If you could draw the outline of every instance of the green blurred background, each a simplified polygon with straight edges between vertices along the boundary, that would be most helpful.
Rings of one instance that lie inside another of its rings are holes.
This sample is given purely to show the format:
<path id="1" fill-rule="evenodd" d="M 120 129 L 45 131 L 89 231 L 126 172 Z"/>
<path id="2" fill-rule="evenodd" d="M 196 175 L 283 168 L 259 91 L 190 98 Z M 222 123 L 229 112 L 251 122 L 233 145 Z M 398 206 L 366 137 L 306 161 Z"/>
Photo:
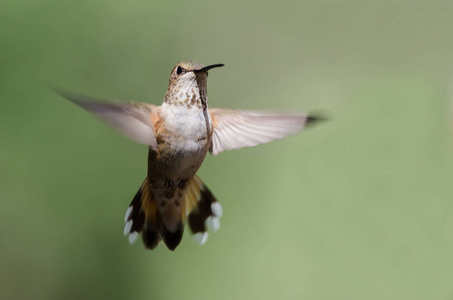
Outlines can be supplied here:
<path id="1" fill-rule="evenodd" d="M 0 299 L 427 299 L 453 299 L 453 149 L 452 144 L 453 52 L 453 1 L 342 1 L 338 0 L 258 2 L 236 1 L 69 1 L 3 0 L 0 4 L 0 204 Z M 197 60 L 206 64 L 223 63 L 227 66 L 211 72 L 209 79 L 210 106 L 299 111 L 327 110 L 334 119 L 329 122 L 282 141 L 208 157 L 198 173 L 225 207 L 221 227 L 202 248 L 195 245 L 187 231 L 179 248 L 173 254 L 161 245 L 155 252 L 146 251 L 141 243 L 130 246 L 122 233 L 124 212 L 146 175 L 147 148 L 129 141 L 50 90 L 49 85 L 92 96 L 161 103 L 172 67 L 180 60 Z"/>

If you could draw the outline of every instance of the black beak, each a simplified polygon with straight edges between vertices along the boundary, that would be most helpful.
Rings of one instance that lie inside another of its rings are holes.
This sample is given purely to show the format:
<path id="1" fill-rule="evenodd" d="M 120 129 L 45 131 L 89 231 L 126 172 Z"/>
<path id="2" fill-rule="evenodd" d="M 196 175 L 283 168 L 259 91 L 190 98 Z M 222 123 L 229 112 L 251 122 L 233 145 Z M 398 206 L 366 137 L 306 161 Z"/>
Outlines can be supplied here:
<path id="1" fill-rule="evenodd" d="M 222 67 L 225 65 L 223 64 L 216 64 L 212 65 L 206 66 L 200 69 L 192 71 L 195 73 L 201 73 L 209 71 L 209 70 L 215 68 Z"/>

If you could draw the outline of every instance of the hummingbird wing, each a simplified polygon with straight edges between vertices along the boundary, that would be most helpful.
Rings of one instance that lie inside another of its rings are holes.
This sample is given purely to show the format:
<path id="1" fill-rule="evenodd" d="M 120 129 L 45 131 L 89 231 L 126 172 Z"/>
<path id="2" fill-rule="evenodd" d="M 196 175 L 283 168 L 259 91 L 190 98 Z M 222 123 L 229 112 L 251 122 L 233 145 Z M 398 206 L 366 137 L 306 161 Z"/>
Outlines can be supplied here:
<path id="1" fill-rule="evenodd" d="M 304 126 L 320 119 L 306 114 L 299 114 L 262 112 L 228 109 L 214 108 L 210 110 L 213 127 L 212 143 L 210 149 L 211 154 L 216 155 L 226 150 L 238 149 L 244 147 L 249 147 L 270 142 L 300 132 Z"/>
<path id="2" fill-rule="evenodd" d="M 156 106 L 144 103 L 121 103 L 109 102 L 80 95 L 73 94 L 61 91 L 57 91 L 57 93 L 83 108 L 91 113 L 101 120 L 105 122 L 127 137 L 139 143 L 147 145 L 154 149 L 157 149 L 157 142 L 154 134 L 153 117 L 156 113 Z"/>

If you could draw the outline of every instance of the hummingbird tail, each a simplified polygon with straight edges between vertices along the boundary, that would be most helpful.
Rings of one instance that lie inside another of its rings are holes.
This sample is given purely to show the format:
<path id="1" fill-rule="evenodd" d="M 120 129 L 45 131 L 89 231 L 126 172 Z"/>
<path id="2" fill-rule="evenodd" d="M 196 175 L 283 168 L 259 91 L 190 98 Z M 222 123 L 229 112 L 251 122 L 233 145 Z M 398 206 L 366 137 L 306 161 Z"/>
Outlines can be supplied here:
<path id="1" fill-rule="evenodd" d="M 186 206 L 186 215 L 188 215 L 188 224 L 191 231 L 192 231 L 194 240 L 200 245 L 206 243 L 208 235 L 207 227 L 216 232 L 220 227 L 220 218 L 223 212 L 222 207 L 211 192 L 201 180 L 198 176 L 195 175 L 188 184 L 186 188 L 185 198 Z"/>
<path id="2" fill-rule="evenodd" d="M 150 196 L 147 179 L 146 178 L 142 185 L 136 194 L 126 212 L 125 219 L 126 224 L 124 230 L 124 234 L 129 236 L 129 243 L 132 244 L 136 241 L 140 233 L 142 233 L 143 241 L 146 247 L 151 250 L 157 247 L 160 241 L 161 240 L 156 228 L 156 206 L 154 202 L 148 200 Z"/>
<path id="3" fill-rule="evenodd" d="M 183 192 L 183 200 L 185 204 L 178 214 L 160 214 L 157 208 L 157 201 L 152 200 L 149 188 L 148 178 L 145 180 L 132 201 L 126 212 L 124 234 L 129 236 L 129 241 L 132 245 L 141 233 L 145 247 L 151 250 L 157 247 L 161 240 L 172 252 L 179 244 L 182 238 L 184 229 L 185 222 L 187 222 L 195 240 L 200 246 L 206 243 L 208 235 L 207 228 L 216 231 L 220 228 L 220 218 L 222 215 L 222 207 L 211 192 L 196 174 L 187 184 Z"/>

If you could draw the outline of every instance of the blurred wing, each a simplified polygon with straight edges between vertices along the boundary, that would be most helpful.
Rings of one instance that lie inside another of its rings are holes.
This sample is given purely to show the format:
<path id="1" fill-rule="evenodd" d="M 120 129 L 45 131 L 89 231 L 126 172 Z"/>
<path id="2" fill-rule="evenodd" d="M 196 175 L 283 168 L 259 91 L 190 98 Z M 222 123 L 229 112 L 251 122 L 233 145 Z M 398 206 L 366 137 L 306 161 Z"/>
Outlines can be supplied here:
<path id="1" fill-rule="evenodd" d="M 212 142 L 210 152 L 214 155 L 218 154 L 226 150 L 238 149 L 244 147 L 249 147 L 270 142 L 300 132 L 305 125 L 317 119 L 304 114 L 294 114 L 268 113 L 215 108 L 210 110 L 212 119 L 213 129 Z"/>
<path id="2" fill-rule="evenodd" d="M 147 145 L 155 149 L 157 148 L 157 144 L 154 133 L 154 128 L 152 120 L 152 114 L 156 112 L 156 106 L 144 103 L 119 103 L 107 102 L 83 96 L 57 91 L 58 93 L 91 113 L 101 120 L 105 122 L 127 137 L 139 143 Z"/>

